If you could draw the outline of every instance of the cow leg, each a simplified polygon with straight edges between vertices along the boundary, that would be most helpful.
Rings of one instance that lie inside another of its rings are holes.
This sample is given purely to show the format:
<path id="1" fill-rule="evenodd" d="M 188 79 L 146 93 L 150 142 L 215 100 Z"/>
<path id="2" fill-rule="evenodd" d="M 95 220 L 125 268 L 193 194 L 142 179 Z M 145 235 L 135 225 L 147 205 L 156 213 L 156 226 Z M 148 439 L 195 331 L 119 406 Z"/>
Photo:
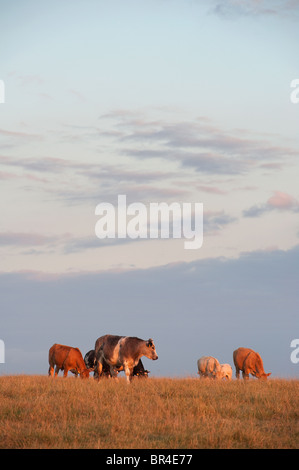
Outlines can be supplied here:
<path id="1" fill-rule="evenodd" d="M 94 373 L 93 375 L 94 379 L 99 380 L 98 369 L 98 364 L 95 364 L 94 367 Z"/>
<path id="2" fill-rule="evenodd" d="M 53 377 L 54 373 L 54 367 L 52 366 L 50 366 L 48 371 L 48 375 L 52 377 Z"/>
<path id="3" fill-rule="evenodd" d="M 94 378 L 99 381 L 101 377 L 103 368 L 103 366 L 100 360 L 99 360 L 95 363 L 94 372 Z"/>
<path id="4" fill-rule="evenodd" d="M 64 370 L 63 377 L 66 378 L 68 373 L 68 369 L 66 367 Z"/>
<path id="5" fill-rule="evenodd" d="M 239 379 L 240 377 L 240 369 L 236 367 L 236 378 Z"/>
<path id="6" fill-rule="evenodd" d="M 242 371 L 242 376 L 244 380 L 249 380 L 249 372 L 245 369 L 246 370 Z"/>
<path id="7" fill-rule="evenodd" d="M 132 381 L 133 377 L 133 369 L 135 368 L 128 368 L 130 367 L 126 364 L 124 364 L 124 369 L 126 376 L 127 382 L 128 384 Z"/>
<path id="8" fill-rule="evenodd" d="M 110 366 L 110 373 L 111 377 L 117 379 L 118 375 L 117 369 L 116 371 L 113 367 L 114 366 Z"/>
<path id="9" fill-rule="evenodd" d="M 59 371 L 60 370 L 58 366 L 56 366 L 55 369 L 55 377 L 58 375 Z"/>

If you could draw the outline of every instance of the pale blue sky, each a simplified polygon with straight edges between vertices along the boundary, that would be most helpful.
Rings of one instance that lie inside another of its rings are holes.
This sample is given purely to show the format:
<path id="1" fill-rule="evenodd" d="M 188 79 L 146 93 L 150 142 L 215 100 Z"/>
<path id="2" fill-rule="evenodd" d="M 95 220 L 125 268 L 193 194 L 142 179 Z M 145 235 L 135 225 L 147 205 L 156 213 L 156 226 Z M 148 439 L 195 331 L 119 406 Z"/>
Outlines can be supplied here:
<path id="1" fill-rule="evenodd" d="M 5 83 L 5 103 L 0 104 L 0 166 L 1 202 L 0 241 L 1 271 L 3 275 L 20 276 L 34 275 L 47 285 L 48 276 L 79 276 L 84 272 L 96 277 L 98 273 L 141 271 L 144 275 L 152 269 L 161 269 L 181 263 L 208 263 L 222 259 L 241 261 L 245 253 L 255 259 L 256 253 L 277 257 L 279 253 L 285 253 L 287 263 L 297 251 L 299 230 L 298 153 L 299 105 L 290 103 L 291 81 L 299 76 L 298 50 L 299 32 L 299 2 L 295 0 L 203 1 L 189 0 L 113 1 L 44 1 L 30 0 L 6 2 L 0 0 L 0 77 Z M 204 241 L 201 250 L 184 250 L 182 240 L 153 240 L 106 243 L 95 238 L 95 206 L 103 201 L 117 204 L 118 194 L 126 194 L 129 202 L 199 202 L 204 204 Z M 119 316 L 128 314 L 125 303 L 121 314 L 116 304 L 111 314 L 115 319 L 115 334 L 130 334 L 133 323 L 129 321 L 127 331 L 118 331 Z M 231 281 L 229 305 L 244 293 L 244 308 L 247 313 L 245 283 L 240 293 Z M 293 318 L 281 346 L 288 357 L 290 335 L 295 334 Z M 197 310 L 198 302 L 190 296 L 186 305 L 187 312 Z M 108 332 L 102 330 L 103 318 L 98 319 L 92 306 L 92 322 L 99 322 L 99 336 Z M 269 337 L 266 346 L 261 340 L 256 346 L 269 352 L 274 346 Z M 77 302 L 68 307 L 77 318 L 82 313 Z M 298 283 L 298 271 L 292 269 L 290 289 Z M 142 291 L 136 298 L 136 305 L 142 313 Z M 281 306 L 289 301 L 281 290 Z M 270 319 L 261 315 L 263 328 Z M 85 301 L 89 305 L 96 305 L 96 298 Z M 229 336 L 235 328 L 228 321 Z M 7 348 L 13 351 L 16 345 L 10 343 Z M 179 322 L 179 310 L 173 315 Z M 7 337 L 13 338 L 12 331 L 7 331 Z M 255 290 L 249 285 L 250 297 Z"/>

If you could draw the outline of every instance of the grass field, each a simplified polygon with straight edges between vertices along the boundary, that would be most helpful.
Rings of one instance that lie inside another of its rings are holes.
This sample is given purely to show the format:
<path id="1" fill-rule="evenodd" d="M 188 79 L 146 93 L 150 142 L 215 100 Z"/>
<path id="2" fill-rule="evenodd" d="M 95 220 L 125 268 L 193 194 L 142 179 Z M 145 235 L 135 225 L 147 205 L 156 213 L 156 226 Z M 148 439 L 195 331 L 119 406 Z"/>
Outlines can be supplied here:
<path id="1" fill-rule="evenodd" d="M 0 448 L 26 448 L 153 449 L 213 449 L 220 448 L 273 449 L 277 448 L 294 449 L 299 447 L 299 380 L 282 380 L 274 379 L 263 382 L 252 379 L 246 383 L 242 381 L 218 382 L 196 378 L 161 378 L 135 379 L 131 385 L 127 385 L 123 377 L 117 381 L 105 379 L 98 383 L 91 378 L 87 380 L 59 377 L 55 379 L 44 376 L 1 376 L 0 381 Z"/>

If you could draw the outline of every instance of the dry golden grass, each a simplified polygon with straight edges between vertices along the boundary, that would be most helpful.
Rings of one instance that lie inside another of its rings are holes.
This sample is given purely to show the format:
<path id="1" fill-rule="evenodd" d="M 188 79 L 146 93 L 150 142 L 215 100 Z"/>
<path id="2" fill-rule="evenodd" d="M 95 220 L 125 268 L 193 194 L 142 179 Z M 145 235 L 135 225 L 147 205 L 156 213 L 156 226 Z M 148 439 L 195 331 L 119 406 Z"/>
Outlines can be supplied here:
<path id="1" fill-rule="evenodd" d="M 5 376 L 0 378 L 0 448 L 78 448 L 141 449 L 262 448 L 299 448 L 299 380 L 269 380 L 265 383 L 253 379 L 246 383 L 242 381 L 217 382 L 195 378 L 177 379 L 163 378 L 135 379 L 129 387 L 123 377 L 117 381 L 107 379 L 98 383 L 92 379 L 86 380 L 59 377 L 55 379 L 44 376 Z"/>

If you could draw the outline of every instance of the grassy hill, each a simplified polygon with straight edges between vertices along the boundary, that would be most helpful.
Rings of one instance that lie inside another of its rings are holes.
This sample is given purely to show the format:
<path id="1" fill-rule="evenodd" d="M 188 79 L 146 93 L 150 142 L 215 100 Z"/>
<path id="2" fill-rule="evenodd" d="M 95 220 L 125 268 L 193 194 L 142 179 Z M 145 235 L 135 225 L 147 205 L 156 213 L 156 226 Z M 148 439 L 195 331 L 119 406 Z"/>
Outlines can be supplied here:
<path id="1" fill-rule="evenodd" d="M 44 376 L 1 376 L 0 381 L 0 448 L 62 448 L 157 449 L 236 448 L 283 448 L 290 449 L 299 447 L 299 380 L 270 379 L 266 383 L 253 379 L 246 383 L 242 381 L 218 382 L 196 378 L 161 378 L 135 379 L 131 385 L 127 385 L 123 377 L 117 381 L 105 379 L 98 383 L 91 378 L 87 380 L 59 377 L 55 379 Z"/>

